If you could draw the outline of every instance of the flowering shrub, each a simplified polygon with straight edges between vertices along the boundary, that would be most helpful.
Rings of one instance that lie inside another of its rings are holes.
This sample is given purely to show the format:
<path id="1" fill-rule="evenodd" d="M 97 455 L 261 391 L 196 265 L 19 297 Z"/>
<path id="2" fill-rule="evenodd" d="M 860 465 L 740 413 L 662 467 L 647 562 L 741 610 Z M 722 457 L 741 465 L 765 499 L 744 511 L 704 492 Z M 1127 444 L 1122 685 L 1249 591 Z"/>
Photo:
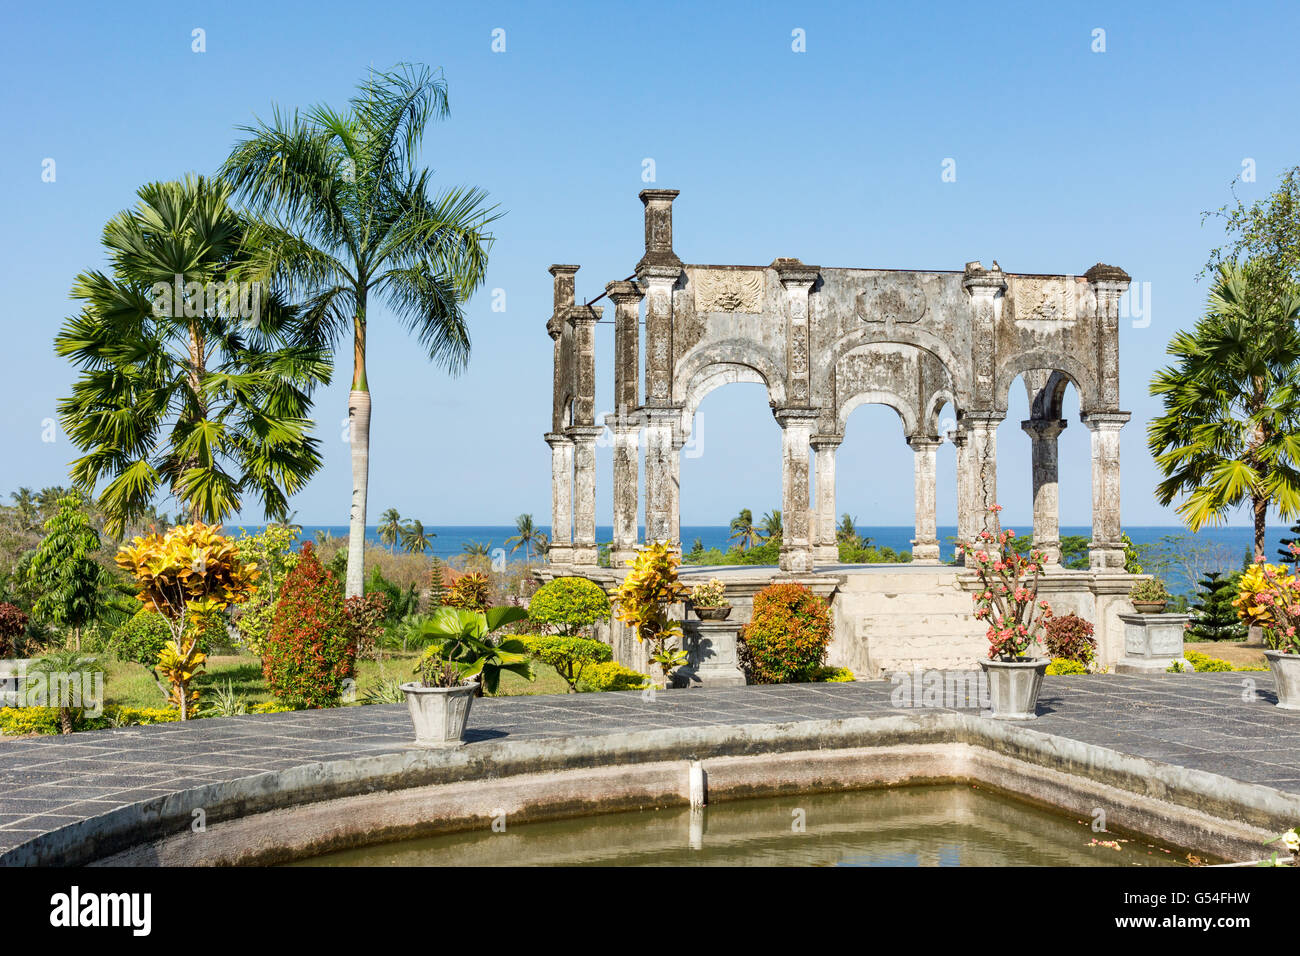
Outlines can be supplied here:
<path id="1" fill-rule="evenodd" d="M 982 586 L 972 597 L 976 605 L 975 618 L 988 623 L 987 636 L 990 644 L 989 659 L 1013 660 L 1023 657 L 1030 645 L 1040 642 L 1045 620 L 1051 616 L 1050 604 L 1037 600 L 1038 579 L 1043 570 L 1043 552 L 1032 548 L 1027 558 L 1013 548 L 1014 530 L 1000 530 L 996 533 L 982 531 L 973 542 L 958 542 L 957 551 L 973 558 Z M 999 504 L 989 509 L 995 518 L 1002 509 Z"/>
<path id="2" fill-rule="evenodd" d="M 1250 566 L 1242 575 L 1238 588 L 1238 596 L 1233 602 L 1241 619 L 1249 625 L 1261 627 L 1266 640 L 1272 648 L 1290 654 L 1300 653 L 1300 639 L 1297 635 L 1297 626 L 1300 622 L 1300 568 L 1290 571 L 1283 565 L 1258 563 Z M 1292 544 L 1292 552 L 1300 557 L 1300 548 Z"/>
<path id="3" fill-rule="evenodd" d="M 1061 616 L 1051 616 L 1046 619 L 1044 643 L 1047 651 L 1052 660 L 1061 659 L 1077 662 L 1086 668 L 1094 661 L 1097 648 L 1093 625 L 1089 621 L 1071 613 Z"/>
<path id="4" fill-rule="evenodd" d="M 772 583 L 754 596 L 752 619 L 742 630 L 739 648 L 741 662 L 751 683 L 760 684 L 806 682 L 814 679 L 824 663 L 833 631 L 833 624 L 828 603 L 803 585 L 795 583 Z"/>
<path id="5" fill-rule="evenodd" d="M 336 578 L 319 563 L 310 542 L 303 544 L 297 564 L 287 577 L 275 606 L 273 621 L 263 654 L 263 672 L 269 688 L 277 699 L 290 706 L 321 707 L 337 705 L 344 689 L 344 682 L 353 676 L 355 649 L 341 591 Z"/>

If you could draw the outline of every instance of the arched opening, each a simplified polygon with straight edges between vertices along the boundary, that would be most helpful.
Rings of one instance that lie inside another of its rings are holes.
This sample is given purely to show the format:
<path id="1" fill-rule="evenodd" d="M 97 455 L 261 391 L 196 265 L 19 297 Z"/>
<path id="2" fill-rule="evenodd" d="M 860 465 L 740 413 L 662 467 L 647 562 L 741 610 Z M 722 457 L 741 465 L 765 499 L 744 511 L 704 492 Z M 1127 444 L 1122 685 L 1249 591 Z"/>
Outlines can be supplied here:
<path id="1" fill-rule="evenodd" d="M 685 564 L 730 563 L 777 564 L 780 536 L 772 537 L 782 506 L 782 431 L 772 414 L 768 390 L 761 380 L 727 377 L 706 370 L 698 380 L 711 383 L 706 391 L 693 390 L 687 409 L 694 408 L 680 453 L 679 469 L 680 537 Z M 733 538 L 728 525 L 748 510 L 748 520 L 740 522 L 742 534 Z"/>
<path id="2" fill-rule="evenodd" d="M 837 451 L 835 491 L 837 538 L 841 542 L 855 534 L 861 544 L 858 548 L 841 548 L 840 553 L 851 563 L 884 563 L 911 557 L 916 501 L 914 492 L 915 452 L 907 443 L 905 420 L 896 407 L 881 403 L 885 396 L 874 396 L 875 400 L 853 401 L 844 414 L 844 438 Z M 845 515 L 850 519 L 852 528 L 845 526 Z"/>

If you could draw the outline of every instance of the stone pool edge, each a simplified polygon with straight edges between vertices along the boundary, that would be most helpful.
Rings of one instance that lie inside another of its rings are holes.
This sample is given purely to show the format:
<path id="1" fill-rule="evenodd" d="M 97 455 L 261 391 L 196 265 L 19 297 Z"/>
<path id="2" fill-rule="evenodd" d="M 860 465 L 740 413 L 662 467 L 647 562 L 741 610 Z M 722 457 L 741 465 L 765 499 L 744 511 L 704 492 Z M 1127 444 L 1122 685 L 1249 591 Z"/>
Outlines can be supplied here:
<path id="1" fill-rule="evenodd" d="M 1300 820 L 1300 796 L 969 714 L 943 712 L 765 724 L 723 725 L 556 738 L 486 741 L 452 751 L 414 750 L 303 765 L 174 792 L 128 805 L 42 834 L 0 854 L 0 865 L 185 864 L 271 863 L 320 852 L 487 824 L 498 809 L 516 822 L 687 803 L 689 760 L 703 761 L 712 801 L 896 784 L 968 781 L 1085 817 L 1100 806 L 1111 825 L 1233 861 L 1264 856 L 1263 842 Z M 202 811 L 203 830 L 195 832 L 196 811 Z"/>

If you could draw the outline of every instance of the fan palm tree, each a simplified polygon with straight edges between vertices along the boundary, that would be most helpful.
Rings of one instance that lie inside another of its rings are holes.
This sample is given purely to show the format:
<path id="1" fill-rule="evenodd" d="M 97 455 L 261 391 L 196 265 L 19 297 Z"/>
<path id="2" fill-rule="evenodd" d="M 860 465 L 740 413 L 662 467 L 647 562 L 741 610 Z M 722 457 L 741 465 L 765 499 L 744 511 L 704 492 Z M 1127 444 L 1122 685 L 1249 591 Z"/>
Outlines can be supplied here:
<path id="1" fill-rule="evenodd" d="M 1156 488 L 1156 499 L 1166 506 L 1180 495 L 1186 496 L 1176 510 L 1194 533 L 1203 525 L 1223 522 L 1232 509 L 1249 502 L 1253 520 L 1255 561 L 1264 561 L 1266 517 L 1271 503 L 1285 520 L 1300 513 L 1300 321 L 1300 289 L 1293 285 L 1276 292 L 1250 266 L 1229 262 L 1220 266 L 1209 296 L 1207 312 L 1192 331 L 1178 332 L 1167 349 L 1178 361 L 1157 373 L 1150 386 L 1151 395 L 1162 398 L 1165 412 L 1148 425 L 1148 446 L 1165 478 Z"/>
<path id="2" fill-rule="evenodd" d="M 734 540 L 741 551 L 746 551 L 760 540 L 761 536 L 754 524 L 752 510 L 745 508 L 740 510 L 738 516 L 732 519 L 729 526 L 730 534 L 729 540 Z"/>
<path id="3" fill-rule="evenodd" d="M 404 550 L 409 553 L 427 553 L 430 547 L 430 538 L 437 536 L 433 532 L 426 532 L 421 520 L 411 519 L 401 530 L 401 537 Z"/>
<path id="4" fill-rule="evenodd" d="M 525 564 L 530 563 L 532 551 L 536 544 L 540 532 L 535 528 L 532 514 L 520 514 L 516 520 L 517 535 L 506 539 L 505 544 L 511 547 L 512 554 L 523 548 L 525 552 Z"/>
<path id="5" fill-rule="evenodd" d="M 259 498 L 268 519 L 286 515 L 288 496 L 304 486 L 321 465 L 316 439 L 310 437 L 310 393 L 329 379 L 328 353 L 303 341 L 297 315 L 274 293 L 250 284 L 238 306 L 229 298 L 253 252 L 248 222 L 228 205 L 230 187 L 191 175 L 182 181 L 151 183 L 139 188 L 139 205 L 112 218 L 102 236 L 111 263 L 111 276 L 94 270 L 77 276 L 71 295 L 83 303 L 80 313 L 66 322 L 56 338 L 55 349 L 80 369 L 70 397 L 59 400 L 61 425 L 84 455 L 72 463 L 71 475 L 77 488 L 89 494 L 106 479 L 97 502 L 110 535 L 120 536 L 127 523 L 150 513 L 155 496 L 164 489 L 181 501 L 191 519 L 217 523 L 239 510 L 247 493 Z M 243 314 L 255 302 L 256 313 Z"/>
<path id="6" fill-rule="evenodd" d="M 767 541 L 780 540 L 783 534 L 782 510 L 776 509 L 765 514 L 760 533 L 763 539 Z"/>
<path id="7" fill-rule="evenodd" d="M 391 553 L 402 532 L 402 519 L 396 508 L 389 508 L 381 516 L 381 521 L 377 529 L 381 542 L 387 545 Z"/>
<path id="8" fill-rule="evenodd" d="M 284 276 L 305 300 L 305 312 L 323 340 L 333 343 L 351 331 L 353 371 L 348 407 L 353 481 L 345 594 L 360 595 L 363 591 L 371 400 L 367 371 L 367 325 L 373 305 L 385 304 L 419 340 L 431 360 L 456 374 L 466 366 L 471 346 L 464 305 L 484 279 L 492 237 L 486 227 L 499 216 L 479 188 L 456 187 L 431 196 L 431 172 L 417 168 L 416 155 L 428 120 L 448 114 L 447 86 L 439 73 L 404 65 L 392 72 L 373 72 L 343 113 L 322 105 L 289 116 L 276 111 L 271 121 L 243 128 L 249 136 L 236 145 L 221 172 L 263 217 L 264 275 Z"/>

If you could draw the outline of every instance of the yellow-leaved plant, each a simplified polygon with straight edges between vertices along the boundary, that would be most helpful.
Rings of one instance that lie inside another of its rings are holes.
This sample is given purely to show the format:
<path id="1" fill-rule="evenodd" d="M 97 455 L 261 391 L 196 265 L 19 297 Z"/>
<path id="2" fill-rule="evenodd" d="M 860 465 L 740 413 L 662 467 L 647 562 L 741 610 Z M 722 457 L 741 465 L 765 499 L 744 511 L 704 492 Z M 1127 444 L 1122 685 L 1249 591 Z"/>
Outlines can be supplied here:
<path id="1" fill-rule="evenodd" d="M 1274 650 L 1290 654 L 1300 654 L 1300 569 L 1289 569 L 1282 565 L 1256 563 L 1248 567 L 1242 575 L 1238 587 L 1238 596 L 1233 602 L 1241 619 L 1249 625 L 1261 627 L 1266 640 Z"/>
<path id="2" fill-rule="evenodd" d="M 205 620 L 235 604 L 246 602 L 256 591 L 255 583 L 260 575 L 256 563 L 241 560 L 236 544 L 221 534 L 220 527 L 196 522 L 170 528 L 166 533 L 134 538 L 130 545 L 121 547 L 115 562 L 133 575 L 141 589 L 137 596 L 147 610 L 159 612 L 167 622 L 173 638 L 160 654 L 154 671 L 167 681 L 169 702 L 178 707 L 182 721 L 194 713 L 199 694 L 189 684 L 205 664 L 205 656 L 197 649 Z"/>
<path id="3" fill-rule="evenodd" d="M 672 642 L 683 634 L 680 624 L 669 616 L 671 607 L 685 598 L 689 591 L 678 579 L 679 557 L 665 542 L 657 542 L 638 550 L 636 556 L 626 562 L 631 569 L 614 594 L 617 618 L 633 628 L 638 641 L 649 642 L 651 648 L 650 659 L 659 667 L 665 687 L 671 671 L 687 662 L 687 654 L 679 647 L 673 647 Z"/>

